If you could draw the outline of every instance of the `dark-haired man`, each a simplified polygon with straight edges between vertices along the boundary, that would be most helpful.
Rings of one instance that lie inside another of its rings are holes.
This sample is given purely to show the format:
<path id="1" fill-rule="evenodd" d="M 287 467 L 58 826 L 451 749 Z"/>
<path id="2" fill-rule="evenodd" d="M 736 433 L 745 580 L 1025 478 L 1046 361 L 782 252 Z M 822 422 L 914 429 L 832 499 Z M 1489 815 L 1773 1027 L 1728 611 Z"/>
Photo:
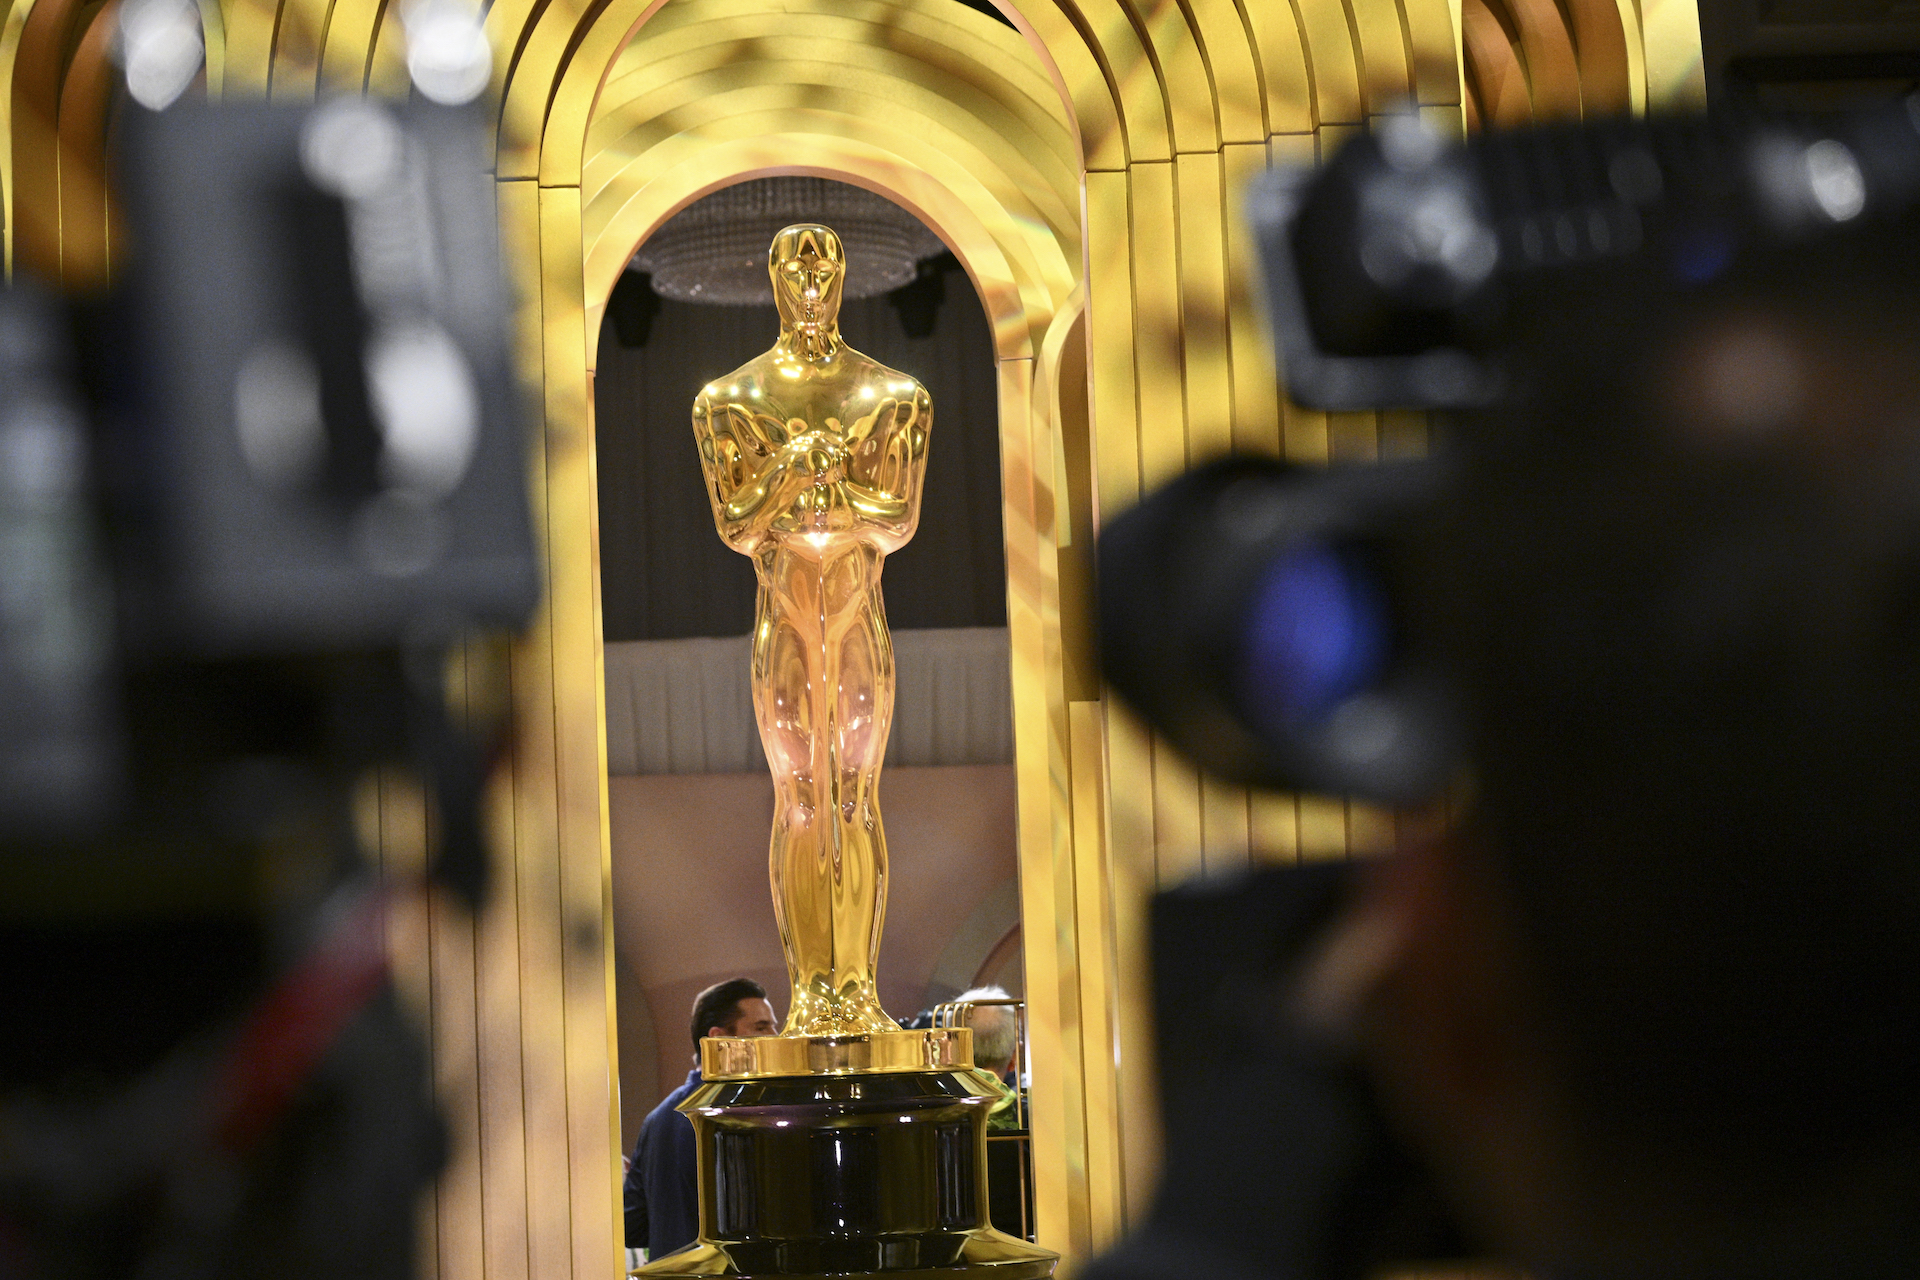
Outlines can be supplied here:
<path id="1" fill-rule="evenodd" d="M 696 1064 L 684 1081 L 645 1118 L 627 1171 L 624 1186 L 626 1246 L 630 1249 L 648 1249 L 650 1258 L 658 1259 L 695 1241 L 699 1229 L 696 1144 L 691 1122 L 677 1109 L 703 1081 L 697 1064 L 700 1040 L 708 1036 L 770 1036 L 778 1033 L 777 1021 L 763 986 L 742 976 L 711 986 L 697 995 L 689 1022 Z"/>

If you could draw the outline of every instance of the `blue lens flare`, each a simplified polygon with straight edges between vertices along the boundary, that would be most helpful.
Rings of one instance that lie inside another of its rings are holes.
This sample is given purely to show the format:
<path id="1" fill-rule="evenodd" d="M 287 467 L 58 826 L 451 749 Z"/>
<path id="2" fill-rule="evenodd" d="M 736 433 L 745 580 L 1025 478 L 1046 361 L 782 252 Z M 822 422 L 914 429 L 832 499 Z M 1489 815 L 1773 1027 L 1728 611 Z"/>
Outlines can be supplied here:
<path id="1" fill-rule="evenodd" d="M 1309 541 L 1296 544 L 1267 568 L 1255 587 L 1246 618 L 1237 683 L 1245 706 L 1257 728 L 1283 734 L 1322 721 L 1344 700 L 1375 682 L 1390 657 L 1389 625 L 1381 586 L 1352 559 L 1326 543 Z"/>

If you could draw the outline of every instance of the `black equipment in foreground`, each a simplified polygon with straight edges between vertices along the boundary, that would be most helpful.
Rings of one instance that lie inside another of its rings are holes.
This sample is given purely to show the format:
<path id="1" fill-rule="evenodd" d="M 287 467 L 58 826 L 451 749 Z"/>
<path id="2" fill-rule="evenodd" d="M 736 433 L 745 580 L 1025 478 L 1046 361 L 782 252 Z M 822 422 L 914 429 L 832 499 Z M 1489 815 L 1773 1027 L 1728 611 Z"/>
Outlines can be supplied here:
<path id="1" fill-rule="evenodd" d="M 476 907 L 487 890 L 480 794 L 508 747 L 507 707 L 470 694 L 505 675 L 505 644 L 536 606 L 541 584 L 528 509 L 527 426 L 516 386 L 484 121 L 458 109 L 346 99 L 310 107 L 181 103 L 158 114 L 127 104 L 118 133 L 131 271 L 112 299 L 69 308 L 23 285 L 0 297 L 0 950 L 9 971 L 0 1018 L 0 1274 L 50 1280 L 98 1277 L 411 1276 L 416 1196 L 442 1162 L 442 1138 L 417 1033 L 402 1018 L 386 974 L 386 906 L 422 886 L 365 868 L 355 826 L 376 778 L 409 769 L 433 804 L 436 880 Z M 449 657 L 464 660 L 468 702 L 448 705 Z"/>
<path id="2" fill-rule="evenodd" d="M 1870 390 L 1835 373 L 1829 352 L 1912 334 L 1920 320 L 1920 107 L 1829 119 L 1621 120 L 1484 135 L 1465 146 L 1445 146 L 1408 117 L 1353 141 L 1320 170 L 1270 174 L 1251 197 L 1288 393 L 1310 407 L 1435 409 L 1433 457 L 1422 461 L 1307 468 L 1248 458 L 1225 459 L 1174 482 L 1107 526 L 1099 548 L 1101 658 L 1110 682 L 1200 764 L 1230 779 L 1407 804 L 1435 795 L 1479 757 L 1490 705 L 1507 702 L 1529 662 L 1495 657 L 1530 644 L 1551 647 L 1563 662 L 1613 663 L 1618 655 L 1593 651 L 1613 606 L 1647 609 L 1646 653 L 1734 643 L 1758 597 L 1724 618 L 1654 601 L 1554 593 L 1549 560 L 1566 575 L 1682 574 L 1707 541 L 1822 519 L 1820 486 L 1778 495 L 1726 459 L 1808 413 L 1811 399 Z M 1739 572 L 1778 584 L 1777 610 L 1802 597 L 1811 569 L 1759 537 Z M 1906 534 L 1890 516 L 1883 553 L 1906 555 Z M 1892 357 L 1882 398 L 1905 397 Z M 1691 501 L 1694 486 L 1718 491 L 1713 507 Z M 1682 418 L 1698 424 L 1692 440 L 1667 425 Z"/>
<path id="3" fill-rule="evenodd" d="M 1920 330 L 1920 113 L 1906 108 L 1840 119 L 1611 121 L 1498 134 L 1447 147 L 1400 120 L 1350 144 L 1321 171 L 1272 176 L 1253 200 L 1289 391 L 1314 407 L 1436 409 L 1431 459 L 1311 468 L 1252 458 L 1223 458 L 1176 480 L 1106 526 L 1098 549 L 1101 659 L 1111 685 L 1191 758 L 1231 780 L 1405 804 L 1449 796 L 1464 813 L 1461 862 L 1492 866 L 1516 911 L 1571 1085 L 1600 1122 L 1661 1150 L 1797 1179 L 1813 1158 L 1914 1124 L 1913 839 L 1920 799 Z M 1467 1251 L 1395 1205 L 1432 1204 L 1343 1054 L 1286 1024 L 1299 953 L 1334 910 L 1336 874 L 1306 867 L 1161 895 L 1154 934 L 1167 1173 L 1148 1224 L 1088 1269 L 1102 1280 L 1194 1274 L 1321 1279 Z M 1911 1246 L 1905 1225 L 1879 1239 L 1792 1238 L 1843 1265 Z M 1244 1031 L 1246 1007 L 1277 1024 L 1262 1040 Z M 1235 995 L 1208 1019 L 1207 983 Z"/>

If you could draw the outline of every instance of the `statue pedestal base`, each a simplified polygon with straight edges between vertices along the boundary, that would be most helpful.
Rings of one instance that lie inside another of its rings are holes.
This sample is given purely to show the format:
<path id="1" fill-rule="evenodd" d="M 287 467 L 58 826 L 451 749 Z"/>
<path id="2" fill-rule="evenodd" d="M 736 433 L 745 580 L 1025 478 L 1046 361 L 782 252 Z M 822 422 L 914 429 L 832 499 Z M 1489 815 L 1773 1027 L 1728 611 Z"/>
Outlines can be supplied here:
<path id="1" fill-rule="evenodd" d="M 1052 1275 L 1058 1256 L 988 1226 L 986 1170 L 986 1116 L 1001 1094 L 993 1078 L 964 1065 L 950 1070 L 847 1070 L 826 1074 L 710 1079 L 680 1107 L 695 1125 L 699 1153 L 700 1237 L 695 1244 L 634 1271 L 638 1277 L 700 1276 L 767 1277 L 806 1280 L 873 1274 L 899 1278 L 989 1276 L 1004 1280 L 1041 1280 Z M 703 1063 L 713 1062 L 708 1045 L 770 1042 L 709 1042 L 703 1045 Z M 900 1033 L 917 1039 L 953 1033 Z"/>

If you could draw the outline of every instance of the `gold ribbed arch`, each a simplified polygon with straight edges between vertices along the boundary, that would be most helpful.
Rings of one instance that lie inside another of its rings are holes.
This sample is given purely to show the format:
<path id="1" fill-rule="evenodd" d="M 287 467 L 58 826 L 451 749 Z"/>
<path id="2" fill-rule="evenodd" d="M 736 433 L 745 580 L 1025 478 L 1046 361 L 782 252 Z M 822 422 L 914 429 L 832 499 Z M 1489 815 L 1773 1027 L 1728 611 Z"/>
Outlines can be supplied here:
<path id="1" fill-rule="evenodd" d="M 1312 413 L 1284 405 L 1251 291 L 1253 249 L 1235 212 L 1246 180 L 1271 161 L 1309 162 L 1383 112 L 1412 105 L 1442 129 L 1610 111 L 1699 96 L 1699 38 L 1692 0 L 996 0 L 1014 30 L 947 0 L 496 0 L 485 19 L 496 48 L 496 172 L 505 242 L 519 281 L 523 371 L 541 415 L 533 455 L 535 501 L 547 548 L 548 602 L 512 661 L 521 737 L 511 779 L 491 797 L 502 892 L 477 923 L 445 911 L 396 941 L 403 981 L 424 996 L 438 1082 L 454 1127 L 454 1162 L 426 1210 L 427 1273 L 448 1278 L 610 1278 L 618 1273 L 617 1132 L 591 380 L 599 313 L 631 250 L 661 221 L 708 190 L 757 174 L 802 173 L 842 178 L 897 200 L 932 226 L 964 262 L 993 322 L 998 357 L 1025 948 L 1035 1054 L 1034 1115 L 1041 1240 L 1077 1260 L 1122 1229 L 1150 1193 L 1155 1155 L 1144 1002 L 1143 903 L 1152 887 L 1261 856 L 1337 856 L 1380 840 L 1386 819 L 1333 799 L 1253 796 L 1197 776 L 1108 700 L 1090 665 L 1088 545 L 1101 520 L 1195 460 L 1229 448 L 1315 459 L 1379 456 L 1425 446 L 1417 415 Z M 111 0 L 0 0 L 0 182 L 8 260 L 96 283 L 112 249 L 99 160 L 105 130 Z M 325 92 L 407 93 L 398 0 L 200 0 L 208 33 L 208 94 L 303 100 Z M 379 806 L 382 846 L 396 857 L 426 841 L 426 816 L 397 786 Z"/>

